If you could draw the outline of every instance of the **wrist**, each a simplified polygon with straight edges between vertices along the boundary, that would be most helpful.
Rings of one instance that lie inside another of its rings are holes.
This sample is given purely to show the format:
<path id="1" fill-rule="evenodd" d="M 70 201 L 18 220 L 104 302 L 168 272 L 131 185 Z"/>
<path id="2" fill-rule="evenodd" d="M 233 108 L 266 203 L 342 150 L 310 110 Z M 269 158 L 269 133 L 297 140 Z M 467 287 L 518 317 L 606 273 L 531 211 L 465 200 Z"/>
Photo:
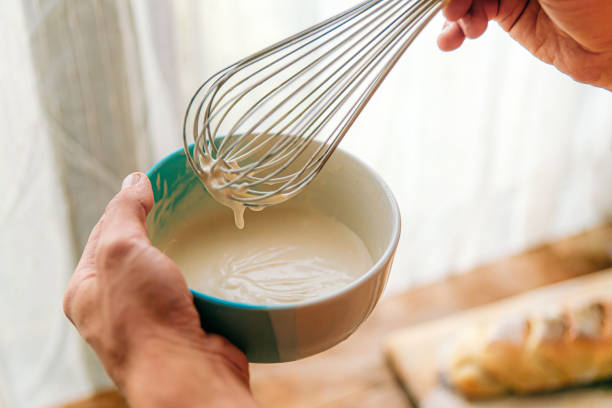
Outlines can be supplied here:
<path id="1" fill-rule="evenodd" d="M 157 338 L 144 341 L 132 350 L 124 367 L 116 376 L 117 385 L 133 408 L 145 407 L 149 408 L 170 406 L 181 407 L 214 406 L 243 407 L 256 406 L 249 389 L 248 380 L 248 372 L 243 372 L 232 360 L 221 353 L 211 351 L 209 336 L 203 335 L 201 341 L 196 345 L 186 341 L 167 338 L 161 339 Z"/>

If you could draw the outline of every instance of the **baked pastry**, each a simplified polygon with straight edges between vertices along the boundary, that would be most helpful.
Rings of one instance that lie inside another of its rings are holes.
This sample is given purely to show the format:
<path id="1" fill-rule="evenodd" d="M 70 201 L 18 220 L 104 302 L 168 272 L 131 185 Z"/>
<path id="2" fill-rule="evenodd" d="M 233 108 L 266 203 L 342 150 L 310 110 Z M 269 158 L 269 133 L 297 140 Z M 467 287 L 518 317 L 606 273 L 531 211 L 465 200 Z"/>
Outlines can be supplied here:
<path id="1" fill-rule="evenodd" d="M 443 350 L 441 357 L 441 374 L 444 382 L 468 397 L 475 398 L 493 397 L 508 393 L 524 394 L 552 390 L 572 385 L 589 383 L 612 376 L 612 302 L 594 301 L 590 303 L 542 313 L 528 317 L 510 319 L 500 323 L 477 326 L 463 333 Z"/>

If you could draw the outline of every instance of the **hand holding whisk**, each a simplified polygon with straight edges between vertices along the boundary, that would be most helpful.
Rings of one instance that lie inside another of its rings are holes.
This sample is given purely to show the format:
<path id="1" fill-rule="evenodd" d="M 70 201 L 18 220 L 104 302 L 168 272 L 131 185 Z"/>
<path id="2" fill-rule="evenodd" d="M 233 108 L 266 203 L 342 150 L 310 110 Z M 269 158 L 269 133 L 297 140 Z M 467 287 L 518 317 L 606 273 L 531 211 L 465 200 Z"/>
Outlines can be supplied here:
<path id="1" fill-rule="evenodd" d="M 259 209 L 282 202 L 296 195 L 314 179 L 380 85 L 408 47 L 443 5 L 443 0 L 368 0 L 340 14 L 269 47 L 218 72 L 200 87 L 189 104 L 185 118 L 183 136 L 188 162 L 211 194 L 221 203 L 234 209 L 238 226 L 243 227 L 242 214 L 245 207 Z M 189 149 L 189 134 L 195 145 L 192 153 Z"/>

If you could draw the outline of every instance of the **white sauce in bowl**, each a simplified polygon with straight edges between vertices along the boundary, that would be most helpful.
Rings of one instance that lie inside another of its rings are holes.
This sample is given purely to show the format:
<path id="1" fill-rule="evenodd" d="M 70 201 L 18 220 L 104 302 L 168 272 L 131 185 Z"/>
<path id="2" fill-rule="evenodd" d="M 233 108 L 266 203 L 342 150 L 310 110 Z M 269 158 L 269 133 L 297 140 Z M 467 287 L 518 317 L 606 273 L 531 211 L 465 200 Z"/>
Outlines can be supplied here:
<path id="1" fill-rule="evenodd" d="M 159 247 L 177 263 L 184 274 L 190 287 L 208 295 L 228 300 L 252 304 L 276 304 L 297 302 L 320 297 L 338 291 L 367 272 L 373 264 L 370 254 L 361 239 L 344 224 L 317 211 L 284 205 L 271 207 L 262 212 L 253 213 L 244 229 L 239 231 L 222 211 L 203 214 L 201 219 L 191 220 L 182 227 L 170 233 Z"/>

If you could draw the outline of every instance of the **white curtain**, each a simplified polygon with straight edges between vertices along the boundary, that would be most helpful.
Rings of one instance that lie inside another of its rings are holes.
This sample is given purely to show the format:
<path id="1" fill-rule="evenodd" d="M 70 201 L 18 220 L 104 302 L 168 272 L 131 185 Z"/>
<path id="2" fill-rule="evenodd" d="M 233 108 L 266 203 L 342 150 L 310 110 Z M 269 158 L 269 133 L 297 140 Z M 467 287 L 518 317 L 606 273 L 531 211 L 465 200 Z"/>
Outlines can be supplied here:
<path id="1" fill-rule="evenodd" d="M 0 2 L 0 118 L 2 122 L 0 157 L 1 183 L 0 210 L 0 407 L 38 407 L 61 403 L 109 384 L 91 352 L 84 346 L 61 312 L 62 292 L 90 230 L 127 172 L 146 169 L 155 161 L 181 146 L 182 115 L 193 90 L 210 74 L 241 57 L 351 5 L 356 0 L 279 0 L 129 1 L 25 0 Z M 395 193 L 403 215 L 403 233 L 388 293 L 441 278 L 446 275 L 600 223 L 612 214 L 612 93 L 575 82 L 531 57 L 494 24 L 481 40 L 466 43 L 458 53 L 442 54 L 434 45 L 442 19 L 436 18 L 409 50 L 341 145 L 380 171 Z"/>

